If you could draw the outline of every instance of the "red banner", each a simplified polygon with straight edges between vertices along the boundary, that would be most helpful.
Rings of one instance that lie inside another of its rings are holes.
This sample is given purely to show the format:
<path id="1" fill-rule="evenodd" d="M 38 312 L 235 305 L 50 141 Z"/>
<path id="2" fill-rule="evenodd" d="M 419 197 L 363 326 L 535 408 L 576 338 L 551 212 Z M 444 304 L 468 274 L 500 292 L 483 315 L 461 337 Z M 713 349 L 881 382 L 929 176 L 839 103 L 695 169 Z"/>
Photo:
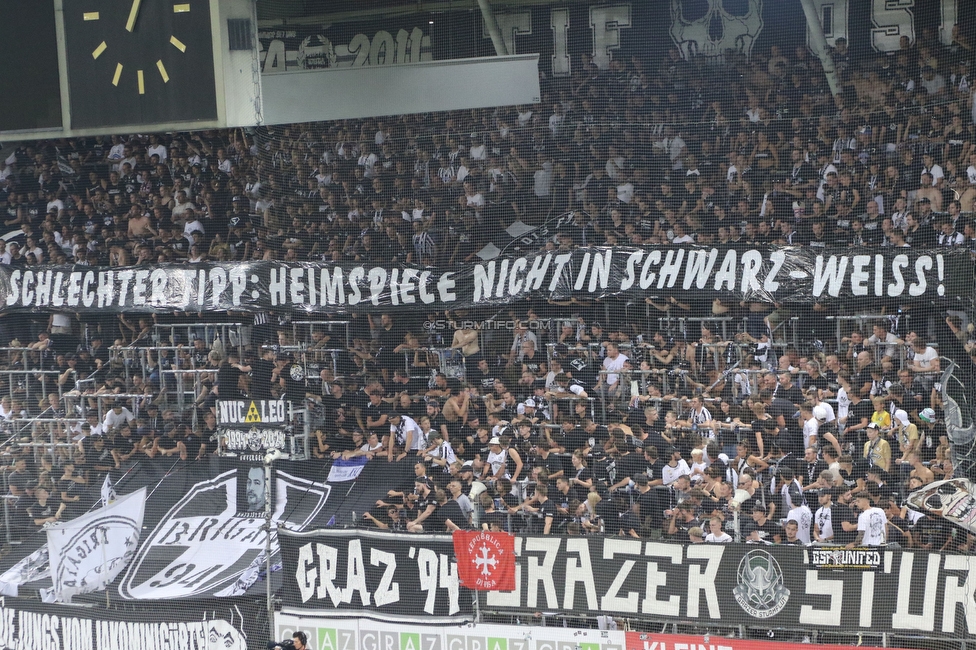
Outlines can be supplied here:
<path id="1" fill-rule="evenodd" d="M 453 542 L 458 564 L 458 574 L 461 585 L 472 590 L 491 591 L 511 591 L 516 588 L 515 571 L 514 535 L 483 531 L 459 531 L 453 533 Z"/>
<path id="2" fill-rule="evenodd" d="M 672 635 L 637 632 L 626 632 L 626 650 L 850 650 L 852 646 L 788 643 L 769 641 L 738 639 L 731 639 L 713 636 Z M 861 646 L 861 650 L 881 650 L 881 649 Z"/>

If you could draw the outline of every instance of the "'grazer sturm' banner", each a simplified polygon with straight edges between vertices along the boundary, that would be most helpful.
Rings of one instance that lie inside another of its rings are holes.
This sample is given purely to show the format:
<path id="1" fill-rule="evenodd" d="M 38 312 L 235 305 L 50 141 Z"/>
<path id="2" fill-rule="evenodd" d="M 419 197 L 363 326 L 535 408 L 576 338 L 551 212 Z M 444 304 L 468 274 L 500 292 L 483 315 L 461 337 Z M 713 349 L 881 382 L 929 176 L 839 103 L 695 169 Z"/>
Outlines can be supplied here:
<path id="1" fill-rule="evenodd" d="M 379 311 L 397 307 L 438 310 L 503 305 L 530 297 L 557 301 L 614 297 L 636 298 L 693 291 L 702 295 L 788 304 L 854 299 L 911 301 L 970 296 L 973 284 L 973 264 L 968 252 L 960 249 L 879 249 L 875 252 L 801 247 L 759 248 L 684 247 L 594 247 L 502 257 L 456 269 L 410 266 L 369 266 L 352 264 L 260 262 L 96 268 L 82 266 L 0 267 L 0 308 L 77 311 L 150 312 L 290 309 L 301 312 Z"/>
<path id="2" fill-rule="evenodd" d="M 976 631 L 976 564 L 971 556 L 878 549 L 878 557 L 855 558 L 880 562 L 875 571 L 818 568 L 815 548 L 730 544 L 683 545 L 634 539 L 540 536 L 516 538 L 516 588 L 509 592 L 487 592 L 480 596 L 482 611 L 518 614 L 537 611 L 596 616 L 611 612 L 620 616 L 640 616 L 663 620 L 752 626 L 855 631 L 915 631 L 972 637 Z M 470 614 L 470 592 L 463 589 L 458 600 L 454 561 L 447 536 L 413 536 L 351 531 L 326 531 L 282 537 L 284 567 L 283 604 L 292 612 L 338 613 L 355 610 L 379 618 L 386 612 L 399 617 Z"/>

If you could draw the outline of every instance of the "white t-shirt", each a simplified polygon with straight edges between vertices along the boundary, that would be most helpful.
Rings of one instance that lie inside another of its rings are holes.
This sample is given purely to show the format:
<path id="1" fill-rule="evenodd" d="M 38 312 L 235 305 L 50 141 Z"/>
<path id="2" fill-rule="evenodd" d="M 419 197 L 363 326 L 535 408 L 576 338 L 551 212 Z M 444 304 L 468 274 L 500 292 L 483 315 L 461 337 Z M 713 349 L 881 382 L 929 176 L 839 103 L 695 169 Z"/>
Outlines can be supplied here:
<path id="1" fill-rule="evenodd" d="M 810 418 L 803 424 L 803 442 L 804 448 L 813 446 L 810 441 L 818 436 L 819 424 L 815 418 Z"/>
<path id="2" fill-rule="evenodd" d="M 391 425 L 390 432 L 397 444 L 401 445 L 405 444 L 406 440 L 407 434 L 412 432 L 413 435 L 410 449 L 415 451 L 423 449 L 425 445 L 425 438 L 421 428 L 414 419 L 406 415 L 402 415 L 400 425 Z"/>
<path id="3" fill-rule="evenodd" d="M 867 546 L 878 546 L 886 543 L 886 533 L 887 517 L 882 509 L 875 507 L 871 507 L 859 514 L 858 521 L 857 530 L 863 533 L 862 543 Z"/>
<path id="4" fill-rule="evenodd" d="M 120 413 L 116 414 L 114 409 L 110 409 L 107 413 L 103 421 L 102 426 L 104 430 L 108 431 L 125 423 L 131 423 L 135 418 L 131 411 L 125 407 L 123 407 Z"/>
<path id="5" fill-rule="evenodd" d="M 833 537 L 834 533 L 832 526 L 832 511 L 831 507 L 821 507 L 816 512 L 815 517 L 815 521 L 819 529 L 821 538 L 827 540 L 831 539 Z"/>
<path id="6" fill-rule="evenodd" d="M 797 538 L 802 541 L 805 546 L 811 544 L 811 526 L 813 518 L 812 511 L 806 506 L 798 506 L 790 510 L 787 516 L 787 521 L 796 521 L 798 525 L 798 529 Z"/>
<path id="7" fill-rule="evenodd" d="M 883 340 L 874 335 L 870 336 L 867 340 L 867 343 L 874 345 L 884 345 L 885 350 L 884 354 L 889 357 L 894 356 L 897 346 L 898 337 L 891 332 L 887 332 Z"/>
<path id="8" fill-rule="evenodd" d="M 923 371 L 932 369 L 932 361 L 936 360 L 939 356 L 935 349 L 930 346 L 926 346 L 925 350 L 921 353 L 915 352 L 913 359 L 914 363 Z"/>
<path id="9" fill-rule="evenodd" d="M 159 156 L 159 160 L 161 163 L 167 161 L 167 151 L 165 147 L 161 143 L 156 145 L 152 145 L 147 148 L 147 154 L 150 158 L 154 154 Z"/>
<path id="10" fill-rule="evenodd" d="M 615 360 L 608 357 L 604 358 L 603 363 L 603 369 L 609 372 L 605 376 L 605 381 L 608 386 L 614 386 L 619 380 L 619 375 L 613 373 L 622 369 L 628 360 L 626 356 L 619 352 Z"/>
<path id="11" fill-rule="evenodd" d="M 848 415 L 851 401 L 845 389 L 839 387 L 837 394 L 837 418 L 846 422 Z"/>
<path id="12" fill-rule="evenodd" d="M 717 536 L 712 533 L 708 533 L 703 540 L 708 543 L 731 543 L 733 540 L 731 536 L 724 532 L 722 532 Z"/>
<path id="13" fill-rule="evenodd" d="M 687 463 L 684 459 L 680 459 L 675 467 L 670 466 L 670 464 L 665 464 L 662 470 L 662 480 L 664 485 L 667 486 L 671 484 L 681 476 L 686 475 L 690 475 L 690 469 Z"/>

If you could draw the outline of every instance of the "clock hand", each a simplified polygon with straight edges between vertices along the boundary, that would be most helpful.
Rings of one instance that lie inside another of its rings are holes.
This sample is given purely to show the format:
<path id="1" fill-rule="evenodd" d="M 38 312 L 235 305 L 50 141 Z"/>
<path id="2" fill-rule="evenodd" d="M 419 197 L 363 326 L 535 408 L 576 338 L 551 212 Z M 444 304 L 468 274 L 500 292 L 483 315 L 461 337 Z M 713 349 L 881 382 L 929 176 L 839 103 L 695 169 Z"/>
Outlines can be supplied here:
<path id="1" fill-rule="evenodd" d="M 141 0 L 133 0 L 126 25 L 125 29 L 130 32 L 132 32 L 137 18 L 141 2 Z"/>

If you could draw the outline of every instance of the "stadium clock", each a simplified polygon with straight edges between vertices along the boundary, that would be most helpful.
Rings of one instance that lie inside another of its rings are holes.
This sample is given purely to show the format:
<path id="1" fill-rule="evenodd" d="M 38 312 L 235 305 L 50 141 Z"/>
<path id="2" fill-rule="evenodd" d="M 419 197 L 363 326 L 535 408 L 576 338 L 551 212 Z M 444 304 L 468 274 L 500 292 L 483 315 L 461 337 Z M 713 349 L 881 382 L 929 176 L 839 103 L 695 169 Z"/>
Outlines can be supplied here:
<path id="1" fill-rule="evenodd" d="M 217 114 L 210 0 L 62 0 L 72 128 L 82 128 L 191 121 L 216 119 Z"/>

